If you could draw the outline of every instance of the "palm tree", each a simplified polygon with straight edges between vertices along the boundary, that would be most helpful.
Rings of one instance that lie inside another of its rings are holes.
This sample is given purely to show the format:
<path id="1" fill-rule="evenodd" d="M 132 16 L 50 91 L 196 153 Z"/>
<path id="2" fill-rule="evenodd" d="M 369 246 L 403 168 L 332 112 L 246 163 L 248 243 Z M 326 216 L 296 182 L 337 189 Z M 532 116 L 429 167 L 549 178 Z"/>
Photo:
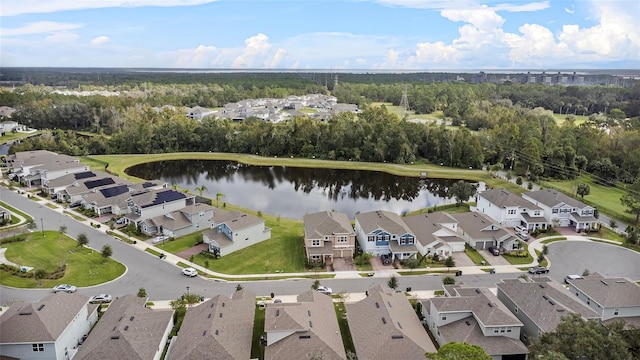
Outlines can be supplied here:
<path id="1" fill-rule="evenodd" d="M 195 190 L 198 191 L 200 197 L 202 197 L 203 193 L 209 190 L 208 189 L 208 188 L 204 185 L 199 186 L 201 187 L 196 187 Z"/>
<path id="2" fill-rule="evenodd" d="M 219 193 L 216 194 L 216 199 L 217 203 L 216 207 L 220 208 L 219 207 L 219 202 L 220 198 L 224 198 L 225 196 L 224 194 L 219 192 Z"/>

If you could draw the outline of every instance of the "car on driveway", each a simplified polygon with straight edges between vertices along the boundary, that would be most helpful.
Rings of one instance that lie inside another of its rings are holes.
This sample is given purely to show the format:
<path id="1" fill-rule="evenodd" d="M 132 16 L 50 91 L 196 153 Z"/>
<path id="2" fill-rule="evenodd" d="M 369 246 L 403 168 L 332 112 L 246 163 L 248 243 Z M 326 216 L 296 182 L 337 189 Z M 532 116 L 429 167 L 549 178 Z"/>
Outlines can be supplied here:
<path id="1" fill-rule="evenodd" d="M 94 304 L 110 303 L 112 300 L 112 296 L 108 294 L 98 294 L 100 295 L 96 295 L 90 298 L 89 303 Z"/>
<path id="2" fill-rule="evenodd" d="M 381 260 L 383 265 L 388 265 L 392 263 L 392 261 L 391 254 L 382 254 L 381 256 Z"/>
<path id="3" fill-rule="evenodd" d="M 583 279 L 583 277 L 579 275 L 567 275 L 565 278 L 565 283 L 568 284 L 569 284 L 569 281 L 580 279 Z"/>
<path id="4" fill-rule="evenodd" d="M 152 244 L 158 244 L 163 242 L 164 241 L 168 240 L 168 237 L 166 236 L 158 236 L 152 239 Z"/>
<path id="5" fill-rule="evenodd" d="M 517 232 L 516 235 L 521 239 L 525 241 L 528 241 L 529 237 L 529 235 L 527 233 L 523 232 Z"/>
<path id="6" fill-rule="evenodd" d="M 497 248 L 492 246 L 487 249 L 491 254 L 495 256 L 499 256 L 500 254 L 500 250 Z"/>
<path id="7" fill-rule="evenodd" d="M 531 274 L 545 274 L 549 272 L 549 269 L 545 267 L 539 266 L 535 266 L 530 268 L 529 267 L 528 272 Z"/>
<path id="8" fill-rule="evenodd" d="M 189 267 L 190 268 L 185 268 L 182 270 L 182 274 L 190 277 L 194 277 L 198 275 L 198 271 L 196 269 Z"/>
<path id="9" fill-rule="evenodd" d="M 67 284 L 59 284 L 61 285 L 57 285 L 52 289 L 53 293 L 62 292 L 72 293 L 76 292 L 77 288 L 74 286 Z"/>
<path id="10" fill-rule="evenodd" d="M 324 294 L 329 295 L 331 295 L 332 291 L 333 290 L 329 287 L 324 286 L 320 286 L 315 290 L 317 291 Z"/>

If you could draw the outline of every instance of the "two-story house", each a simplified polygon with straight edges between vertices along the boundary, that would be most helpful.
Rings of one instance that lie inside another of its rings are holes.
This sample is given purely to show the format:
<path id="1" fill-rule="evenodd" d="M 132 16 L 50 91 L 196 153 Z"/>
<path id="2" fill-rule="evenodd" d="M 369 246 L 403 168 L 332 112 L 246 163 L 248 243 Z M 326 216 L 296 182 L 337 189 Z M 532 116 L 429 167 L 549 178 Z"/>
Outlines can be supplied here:
<path id="1" fill-rule="evenodd" d="M 356 303 L 346 304 L 346 311 L 350 332 L 358 359 L 365 360 L 388 359 L 423 359 L 426 352 L 436 352 L 436 348 L 426 332 L 408 299 L 404 293 L 396 292 L 378 285 L 368 291 L 368 296 Z"/>
<path id="2" fill-rule="evenodd" d="M 482 347 L 493 359 L 527 360 L 528 349 L 520 340 L 520 334 L 523 324 L 498 299 L 489 289 L 473 288 L 463 288 L 456 286 L 445 286 L 445 297 L 436 297 L 422 302 L 428 327 L 440 346 L 450 342 L 464 342 Z"/>
<path id="3" fill-rule="evenodd" d="M 114 299 L 82 345 L 73 360 L 114 359 L 126 359 L 157 360 L 161 359 L 167 341 L 174 324 L 173 317 L 174 310 L 153 310 L 145 306 L 147 298 L 141 298 L 130 294 Z"/>
<path id="4" fill-rule="evenodd" d="M 390 254 L 393 260 L 404 260 L 416 256 L 418 250 L 415 244 L 415 236 L 399 215 L 388 211 L 379 210 L 374 212 L 360 213 L 355 215 L 355 225 L 356 237 L 362 250 L 367 253 L 377 256 Z"/>
<path id="5" fill-rule="evenodd" d="M 181 326 L 178 335 L 172 338 L 166 359 L 171 360 L 211 359 L 246 360 L 251 358 L 251 351 L 255 311 L 255 303 L 256 295 L 249 290 L 243 289 L 235 292 L 231 297 L 218 295 L 202 303 L 188 309 Z"/>
<path id="6" fill-rule="evenodd" d="M 472 247 L 479 250 L 486 249 L 492 246 L 507 250 L 513 250 L 518 249 L 520 240 L 519 238 L 508 231 L 485 214 L 478 212 L 467 212 L 465 213 L 452 214 L 451 216 L 458 221 L 458 234 Z"/>
<path id="7" fill-rule="evenodd" d="M 544 216 L 548 222 L 554 226 L 565 227 L 572 227 L 577 232 L 597 228 L 598 221 L 595 217 L 595 213 L 596 209 L 553 189 L 545 189 L 541 190 L 528 192 L 522 195 L 524 199 L 543 209 Z"/>
<path id="8" fill-rule="evenodd" d="M 150 187 L 130 194 L 127 200 L 127 206 L 129 211 L 125 218 L 127 223 L 135 223 L 144 232 L 148 231 L 147 226 L 143 221 L 147 219 L 166 214 L 195 204 L 195 196 L 187 196 L 187 194 L 171 189 L 157 189 Z"/>
<path id="9" fill-rule="evenodd" d="M 211 205 L 200 203 L 196 203 L 178 210 L 144 220 L 139 225 L 142 232 L 150 236 L 158 235 L 162 235 L 173 238 L 176 238 L 202 230 L 211 228 L 214 216 L 214 209 Z"/>
<path id="10" fill-rule="evenodd" d="M 208 230 L 203 233 L 203 242 L 208 245 L 208 251 L 217 255 L 223 256 L 271 238 L 271 228 L 265 226 L 265 221 L 259 217 L 237 211 L 228 211 L 216 208 L 214 211 L 212 229 Z"/>
<path id="11" fill-rule="evenodd" d="M 355 251 L 355 232 L 346 214 L 332 211 L 326 211 L 309 214 L 305 214 L 303 218 L 304 226 L 304 243 L 306 256 L 309 261 L 323 261 L 327 263 L 333 262 L 333 258 L 352 258 Z"/>
<path id="12" fill-rule="evenodd" d="M 30 303 L 15 303 L 0 314 L 0 354 L 3 359 L 28 359 L 67 360 L 73 358 L 84 338 L 89 332 L 98 319 L 98 305 L 89 305 L 87 296 L 60 292 L 45 297 L 38 302 Z"/>
<path id="13" fill-rule="evenodd" d="M 568 279 L 569 288 L 569 292 L 586 304 L 594 311 L 600 315 L 603 322 L 622 320 L 633 325 L 640 326 L 640 286 L 633 282 L 625 278 L 606 278 L 597 273 L 577 279 Z"/>
<path id="14" fill-rule="evenodd" d="M 434 212 L 434 213 L 420 214 L 401 218 L 416 237 L 415 245 L 421 255 L 437 254 L 442 258 L 452 256 L 453 252 L 462 252 L 465 248 L 465 240 L 458 235 L 457 231 L 458 223 L 452 216 L 444 212 Z"/>
<path id="15" fill-rule="evenodd" d="M 576 313 L 587 319 L 599 319 L 600 316 L 565 289 L 562 285 L 546 277 L 542 277 L 531 280 L 521 279 L 504 279 L 497 286 L 497 297 L 524 325 L 521 334 L 521 340 L 528 345 L 534 342 L 536 338 L 545 332 L 554 332 L 563 317 L 569 313 Z"/>
<path id="16" fill-rule="evenodd" d="M 486 190 L 478 194 L 477 203 L 477 211 L 485 214 L 498 223 L 503 226 L 510 227 L 521 226 L 530 230 L 545 229 L 550 225 L 545 218 L 543 209 L 528 201 L 522 197 L 516 195 L 505 189 L 492 189 Z"/>
<path id="17" fill-rule="evenodd" d="M 317 357 L 328 360 L 346 360 L 346 354 L 332 299 L 331 297 L 316 291 L 311 290 L 298 295 L 296 303 L 276 303 L 267 305 L 265 312 L 264 330 L 266 334 L 266 343 L 264 349 L 264 360 L 295 359 L 309 359 Z"/>
<path id="18" fill-rule="evenodd" d="M 52 152 L 44 150 L 33 150 L 35 151 L 20 152 L 10 155 L 5 158 L 5 164 L 12 169 L 9 176 L 12 180 L 17 181 L 26 186 L 38 186 L 48 181 L 68 174 L 89 171 L 89 166 L 81 163 L 78 159 L 67 155 L 62 155 Z"/>

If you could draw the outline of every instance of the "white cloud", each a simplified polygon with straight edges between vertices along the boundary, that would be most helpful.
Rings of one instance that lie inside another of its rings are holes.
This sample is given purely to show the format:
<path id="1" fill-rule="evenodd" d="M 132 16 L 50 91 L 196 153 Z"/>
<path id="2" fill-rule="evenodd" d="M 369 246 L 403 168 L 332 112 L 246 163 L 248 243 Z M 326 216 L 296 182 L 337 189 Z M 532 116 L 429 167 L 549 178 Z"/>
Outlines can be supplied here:
<path id="1" fill-rule="evenodd" d="M 154 6 L 159 7 L 190 6 L 204 4 L 214 2 L 219 0 L 116 0 L 3 0 L 2 13 L 1 11 L 0 16 L 13 16 L 22 14 L 41 13 L 49 13 L 72 10 L 122 7 L 133 7 Z"/>
<path id="2" fill-rule="evenodd" d="M 358 58 L 354 61 L 358 64 L 361 65 L 363 65 L 367 63 L 367 59 L 362 58 Z"/>
<path id="3" fill-rule="evenodd" d="M 269 60 L 265 61 L 265 67 L 268 68 L 276 68 L 280 63 L 283 59 L 287 52 L 283 49 L 281 48 L 276 51 L 276 52 L 273 57 Z"/>
<path id="4" fill-rule="evenodd" d="M 68 43 L 73 42 L 79 38 L 79 35 L 74 33 L 66 32 L 60 32 L 47 36 L 46 39 L 47 42 L 64 43 Z"/>
<path id="5" fill-rule="evenodd" d="M 505 20 L 492 9 L 485 6 L 477 9 L 449 10 L 442 10 L 441 15 L 450 20 L 456 22 L 460 22 L 460 21 L 469 23 L 481 30 L 491 30 L 500 27 L 504 24 Z"/>
<path id="6" fill-rule="evenodd" d="M 100 45 L 105 44 L 110 42 L 110 41 L 109 37 L 105 36 L 98 36 L 90 41 L 91 44 L 94 45 Z"/>
<path id="7" fill-rule="evenodd" d="M 177 59 L 174 66 L 181 68 L 199 68 L 211 66 L 215 63 L 216 57 L 220 55 L 220 50 L 213 46 L 200 45 L 195 49 L 182 49 L 177 51 Z"/>
<path id="8" fill-rule="evenodd" d="M 55 32 L 73 30 L 84 26 L 82 24 L 72 23 L 64 23 L 48 21 L 42 21 L 40 22 L 33 22 L 19 28 L 4 28 L 0 29 L 0 36 L 12 36 L 27 35 L 43 33 L 51 33 Z"/>
<path id="9" fill-rule="evenodd" d="M 571 4 L 571 8 L 567 8 L 567 7 L 564 8 L 565 12 L 570 13 L 568 14 L 573 14 L 575 11 L 575 5 L 573 4 Z"/>
<path id="10" fill-rule="evenodd" d="M 255 67 L 255 62 L 259 56 L 264 56 L 269 50 L 272 46 L 269 42 L 269 38 L 265 34 L 259 33 L 258 35 L 245 39 L 245 47 L 241 55 L 235 58 L 232 64 L 232 67 L 236 68 L 240 67 L 245 68 Z"/>
<path id="11" fill-rule="evenodd" d="M 483 5 L 481 1 L 477 0 L 458 0 L 454 1 L 446 0 L 378 0 L 375 2 L 388 6 L 403 7 L 419 9 L 430 9 L 445 10 L 449 9 L 454 10 L 473 10 L 478 8 L 487 7 L 497 11 L 520 12 L 527 12 L 543 10 L 550 7 L 550 1 L 545 1 L 525 3 L 519 5 L 515 5 L 507 3 L 502 3 L 492 6 Z"/>

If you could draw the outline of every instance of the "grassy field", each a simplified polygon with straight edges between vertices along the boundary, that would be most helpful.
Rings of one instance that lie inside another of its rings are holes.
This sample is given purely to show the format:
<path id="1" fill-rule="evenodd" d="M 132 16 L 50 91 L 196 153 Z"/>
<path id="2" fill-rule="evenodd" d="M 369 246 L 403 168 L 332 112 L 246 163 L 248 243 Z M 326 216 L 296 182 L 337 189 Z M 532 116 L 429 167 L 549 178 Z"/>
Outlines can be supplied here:
<path id="1" fill-rule="evenodd" d="M 17 209 L 4 202 L 0 201 L 0 205 L 11 212 L 15 213 L 23 217 L 26 221 L 33 220 L 33 218 L 25 213 L 24 213 Z M 12 217 L 12 224 L 14 223 Z"/>
<path id="2" fill-rule="evenodd" d="M 411 110 L 407 112 L 408 118 L 413 119 L 419 119 L 433 121 L 441 120 L 445 117 L 442 111 L 437 111 L 433 113 L 429 114 L 416 114 L 415 111 Z M 370 104 L 373 107 L 380 107 L 384 105 L 389 113 L 395 114 L 402 119 L 404 115 L 404 108 L 400 106 L 395 106 L 390 103 L 374 102 Z"/>
<path id="3" fill-rule="evenodd" d="M 472 261 L 475 265 L 480 266 L 488 265 L 489 264 L 483 256 L 475 249 L 465 244 L 465 253 Z"/>
<path id="4" fill-rule="evenodd" d="M 512 265 L 517 265 L 528 264 L 534 261 L 533 257 L 529 254 L 527 243 L 523 244 L 522 252 L 528 256 L 525 257 L 511 256 L 507 254 L 503 254 L 503 257 Z"/>
<path id="5" fill-rule="evenodd" d="M 109 258 L 105 263 L 99 251 L 88 248 L 79 248 L 76 241 L 58 232 L 46 231 L 44 238 L 41 232 L 27 233 L 27 241 L 5 244 L 6 249 L 6 258 L 10 261 L 20 265 L 43 269 L 50 273 L 59 266 L 67 264 L 65 276 L 57 280 L 42 280 L 42 287 L 52 287 L 57 284 L 66 283 L 81 287 L 100 284 L 114 279 L 122 275 L 126 270 L 125 266 Z M 22 288 L 38 288 L 38 280 L 31 278 L 23 278 L 3 273 L 0 283 L 7 286 Z"/>
<path id="6" fill-rule="evenodd" d="M 561 126 L 565 124 L 567 115 L 566 114 L 562 114 L 554 113 L 553 115 L 558 125 Z M 574 125 L 577 126 L 587 121 L 588 121 L 589 116 L 578 115 L 574 115 L 575 120 Z"/>

